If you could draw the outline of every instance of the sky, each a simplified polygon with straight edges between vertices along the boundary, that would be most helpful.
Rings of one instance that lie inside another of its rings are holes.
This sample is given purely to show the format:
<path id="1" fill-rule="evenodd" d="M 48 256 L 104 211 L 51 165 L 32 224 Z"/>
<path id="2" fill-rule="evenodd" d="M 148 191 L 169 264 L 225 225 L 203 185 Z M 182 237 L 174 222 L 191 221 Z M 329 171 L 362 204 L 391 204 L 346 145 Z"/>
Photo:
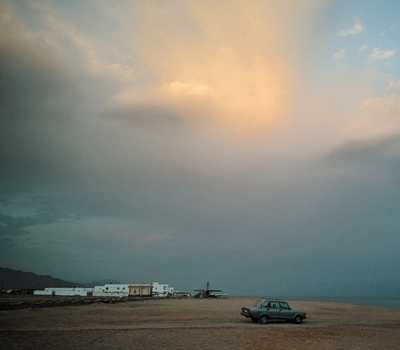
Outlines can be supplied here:
<path id="1" fill-rule="evenodd" d="M 122 0 L 112 4 L 108 1 L 2 0 L 0 10 L 0 265 L 81 282 L 109 279 L 125 282 L 165 282 L 179 289 L 197 288 L 210 281 L 212 286 L 236 294 L 303 296 L 399 296 L 400 278 L 395 268 L 400 264 L 400 216 L 400 90 L 399 1 L 317 0 L 146 1 Z"/>

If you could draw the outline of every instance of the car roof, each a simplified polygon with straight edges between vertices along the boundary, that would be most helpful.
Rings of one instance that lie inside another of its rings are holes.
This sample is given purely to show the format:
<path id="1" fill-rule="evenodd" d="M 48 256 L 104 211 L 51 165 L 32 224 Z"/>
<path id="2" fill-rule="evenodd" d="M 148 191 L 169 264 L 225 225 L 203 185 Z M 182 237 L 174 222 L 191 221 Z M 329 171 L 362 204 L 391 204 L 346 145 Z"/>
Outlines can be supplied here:
<path id="1" fill-rule="evenodd" d="M 270 301 L 279 302 L 283 302 L 288 303 L 286 300 L 274 298 L 266 297 L 265 297 L 262 299 L 269 302 Z"/>

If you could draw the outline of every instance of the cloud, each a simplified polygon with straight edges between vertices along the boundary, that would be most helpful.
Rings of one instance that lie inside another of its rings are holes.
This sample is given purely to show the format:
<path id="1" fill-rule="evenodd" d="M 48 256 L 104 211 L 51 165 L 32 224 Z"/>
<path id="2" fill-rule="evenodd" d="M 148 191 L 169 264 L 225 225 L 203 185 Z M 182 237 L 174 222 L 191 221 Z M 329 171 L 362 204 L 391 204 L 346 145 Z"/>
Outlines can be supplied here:
<path id="1" fill-rule="evenodd" d="M 397 113 L 400 105 L 399 103 L 400 101 L 400 96 L 398 95 L 386 95 L 388 96 L 377 97 L 371 98 L 364 101 L 361 107 L 361 109 L 369 112 L 377 112 L 382 113 L 393 112 Z"/>
<path id="2" fill-rule="evenodd" d="M 324 157 L 325 164 L 334 167 L 336 172 L 352 178 L 360 183 L 367 182 L 369 186 L 382 186 L 382 196 L 385 191 L 385 187 L 393 187 L 397 186 L 400 179 L 400 133 L 391 133 L 393 134 L 380 135 L 364 139 L 350 141 L 338 146 Z M 394 190 L 397 196 L 400 191 Z M 366 191 L 372 192 L 370 188 Z"/>
<path id="3" fill-rule="evenodd" d="M 111 59 L 103 52 L 109 50 L 102 47 L 98 40 L 94 40 L 91 36 L 84 34 L 74 22 L 63 17 L 57 10 L 54 4 L 50 2 L 28 2 L 25 5 L 39 25 L 30 27 L 24 24 L 18 16 L 12 6 L 3 6 L 3 21 L 8 20 L 19 25 L 18 35 L 23 37 L 31 46 L 37 46 L 50 53 L 53 60 L 56 60 L 72 70 L 79 70 L 86 75 L 106 79 L 112 79 L 124 83 L 130 82 L 136 77 L 133 66 L 124 60 L 124 53 L 120 52 L 116 52 Z M 112 51 L 118 51 L 115 47 Z"/>
<path id="4" fill-rule="evenodd" d="M 393 134 L 389 136 L 384 136 L 349 142 L 342 145 L 331 152 L 325 158 L 334 161 L 345 161 L 350 163 L 353 162 L 367 162 L 373 160 L 383 160 L 383 159 L 395 161 L 400 165 L 400 157 L 398 156 L 400 149 L 400 134 Z"/>
<path id="5" fill-rule="evenodd" d="M 205 96 L 209 94 L 210 90 L 209 86 L 203 84 L 199 84 L 190 82 L 174 81 L 173 81 L 168 84 L 168 87 L 172 94 L 184 95 L 189 96 Z"/>
<path id="6" fill-rule="evenodd" d="M 390 228 L 385 200 L 398 186 L 389 187 L 381 193 L 381 185 L 369 181 L 367 189 L 359 181 L 339 182 L 331 167 L 314 163 L 314 155 L 331 144 L 326 135 L 335 136 L 349 114 L 344 113 L 366 84 L 348 75 L 337 83 L 337 93 L 312 85 L 319 94 L 307 96 L 307 110 L 294 113 L 296 121 L 290 128 L 276 128 L 290 118 L 290 112 L 309 87 L 307 57 L 313 21 L 320 8 L 321 1 L 198 1 L 150 1 L 118 2 L 127 17 L 99 18 L 97 14 L 113 11 L 107 2 L 92 1 L 97 11 L 81 12 L 82 7 L 65 3 L 54 9 L 46 3 L 26 2 L 15 7 L 29 7 L 18 17 L 8 11 L 0 32 L 0 80 L 2 109 L 0 123 L 1 196 L 13 199 L 18 196 L 27 199 L 0 211 L 0 233 L 10 244 L 1 246 L 0 263 L 59 275 L 72 280 L 102 278 L 154 280 L 161 278 L 184 288 L 196 287 L 204 276 L 240 293 L 268 290 L 277 295 L 292 291 L 318 293 L 349 292 L 340 270 L 350 271 L 361 278 L 372 275 L 366 263 L 374 259 L 382 270 L 398 262 L 398 221 Z M 245 131 L 254 128 L 262 137 L 236 138 L 230 129 Z M 355 278 L 352 291 L 371 286 Z M 40 204 L 40 214 L 26 214 L 26 205 L 35 208 Z M 267 283 L 251 276 L 266 274 L 273 276 Z M 367 201 L 371 194 L 381 194 L 382 201 Z M 385 233 L 387 245 L 383 252 L 381 240 Z M 374 242 L 372 228 L 381 233 Z M 245 281 L 237 282 L 237 274 L 245 276 Z M 140 267 L 132 273 L 131 265 Z M 395 284 L 390 280 L 388 291 Z"/>
<path id="7" fill-rule="evenodd" d="M 164 108 L 160 108 L 156 102 L 152 106 L 149 102 L 145 104 L 121 105 L 114 106 L 104 112 L 103 117 L 111 122 L 120 123 L 128 127 L 136 128 L 140 127 L 163 128 L 172 128 L 183 127 L 185 120 L 180 112 L 176 110 Z"/>
<path id="8" fill-rule="evenodd" d="M 387 50 L 376 48 L 375 48 L 370 52 L 369 57 L 372 61 L 387 60 L 393 58 L 396 54 L 396 50 Z"/>
<path id="9" fill-rule="evenodd" d="M 295 67 L 297 63 L 301 64 L 302 54 L 296 39 L 297 27 L 301 33 L 313 22 L 313 16 L 322 4 L 315 1 L 296 3 L 296 11 L 288 10 L 294 5 L 288 1 L 274 2 L 273 12 L 268 3 L 253 0 L 251 4 L 241 0 L 221 1 L 216 5 L 208 1 L 199 1 L 177 2 L 180 11 L 176 11 L 176 5 L 151 1 L 137 5 L 134 39 L 138 48 L 138 60 L 154 78 L 150 88 L 156 96 L 163 92 L 163 103 L 176 105 L 183 104 L 187 105 L 190 97 L 195 107 L 191 110 L 197 110 L 196 98 L 202 98 L 202 103 L 206 108 L 208 117 L 221 127 L 241 132 L 252 130 L 268 130 L 284 121 L 292 105 L 289 101 L 297 97 L 297 91 L 294 87 L 304 78 Z M 210 5 L 215 9 L 210 11 Z M 159 24 L 154 26 L 154 20 Z"/>
<path id="10" fill-rule="evenodd" d="M 356 21 L 352 27 L 350 28 L 345 29 L 341 30 L 337 33 L 338 36 L 343 37 L 354 36 L 358 35 L 364 31 L 364 29 L 363 25 L 360 21 Z"/>
<path id="11" fill-rule="evenodd" d="M 346 54 L 346 50 L 342 48 L 339 49 L 338 48 L 334 54 L 333 53 L 333 58 L 338 61 L 344 59 Z"/>
<path id="12" fill-rule="evenodd" d="M 400 126 L 398 121 L 398 117 L 400 114 L 400 95 L 393 91 L 386 95 L 366 98 L 361 102 L 358 111 L 349 123 L 346 129 L 347 139 L 360 140 L 366 140 L 392 136 L 391 135 L 400 133 Z"/>
<path id="13" fill-rule="evenodd" d="M 255 1 L 250 5 L 242 0 L 236 0 L 232 3 L 223 0 L 216 6 L 209 2 L 181 1 L 171 4 L 164 4 L 154 1 L 143 3 L 126 1 L 121 5 L 125 13 L 133 13 L 134 20 L 130 19 L 116 30 L 114 21 L 105 20 L 104 29 L 112 24 L 116 40 L 111 43 L 101 42 L 100 37 L 84 31 L 74 18 L 63 16 L 55 4 L 50 2 L 42 3 L 30 2 L 26 6 L 37 24 L 30 29 L 30 42 L 33 47 L 40 41 L 48 53 L 72 72 L 86 76 L 88 80 L 95 78 L 110 80 L 108 88 L 116 87 L 117 92 L 113 91 L 109 94 L 113 100 L 105 100 L 105 104 L 119 101 L 124 104 L 137 103 L 140 107 L 149 102 L 152 109 L 155 104 L 152 97 L 160 104 L 160 108 L 179 110 L 187 120 L 189 116 L 206 115 L 205 119 L 212 121 L 220 127 L 240 132 L 268 130 L 285 122 L 299 93 L 295 87 L 304 78 L 296 66 L 301 63 L 303 53 L 296 37 L 310 28 L 317 13 L 323 5 L 317 0 L 296 4 L 296 11 L 289 10 L 293 5 L 287 0 L 276 3 L 272 12 L 269 5 L 261 1 Z M 283 18 L 290 18 L 289 25 L 283 25 Z M 209 12 L 210 6 L 215 6 L 214 13 Z"/>
<path id="14" fill-rule="evenodd" d="M 389 81 L 387 85 L 387 89 L 390 91 L 399 91 L 400 89 L 400 80 L 393 80 Z"/>

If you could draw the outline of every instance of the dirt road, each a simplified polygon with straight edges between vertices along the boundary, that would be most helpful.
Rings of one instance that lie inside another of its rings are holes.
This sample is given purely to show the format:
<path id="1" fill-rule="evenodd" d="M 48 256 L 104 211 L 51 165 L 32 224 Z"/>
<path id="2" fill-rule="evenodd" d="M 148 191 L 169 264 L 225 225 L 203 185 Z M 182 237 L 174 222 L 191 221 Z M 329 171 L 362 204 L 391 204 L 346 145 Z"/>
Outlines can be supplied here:
<path id="1" fill-rule="evenodd" d="M 252 323 L 239 315 L 240 306 L 255 304 L 256 299 L 234 298 L 217 300 L 200 300 L 196 299 L 176 300 L 172 299 L 112 304 L 95 304 L 89 305 L 0 311 L 0 349 L 188 349 L 358 349 L 400 349 L 400 311 L 326 302 L 290 302 L 293 307 L 305 310 L 309 317 L 302 325 L 286 324 L 269 324 L 265 326 Z"/>

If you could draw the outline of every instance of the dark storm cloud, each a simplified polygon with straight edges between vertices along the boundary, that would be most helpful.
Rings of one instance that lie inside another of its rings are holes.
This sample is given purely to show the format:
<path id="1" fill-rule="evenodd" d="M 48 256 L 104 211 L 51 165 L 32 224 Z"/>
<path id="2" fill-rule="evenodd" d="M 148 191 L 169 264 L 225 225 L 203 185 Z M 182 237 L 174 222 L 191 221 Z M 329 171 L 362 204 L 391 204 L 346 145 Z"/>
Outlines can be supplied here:
<path id="1" fill-rule="evenodd" d="M 0 159 L 2 164 L 1 183 L 3 193 L 13 188 L 24 187 L 53 172 L 58 173 L 57 169 L 63 162 L 57 152 L 63 153 L 62 145 L 58 142 L 63 136 L 63 130 L 67 129 L 69 120 L 74 109 L 72 102 L 76 97 L 71 82 L 64 74 L 60 73 L 61 69 L 45 56 L 51 53 L 40 47 L 31 47 L 32 43 L 26 42 L 15 43 L 11 41 L 11 45 L 2 45 L 0 51 L 0 101 L 1 105 L 0 124 Z M 7 31 L 0 35 L 4 42 L 8 43 Z"/>
<path id="2" fill-rule="evenodd" d="M 376 185 L 385 187 L 394 183 L 398 184 L 400 180 L 400 135 L 395 134 L 378 138 L 347 143 L 329 153 L 324 159 L 325 166 L 334 171 L 341 171 L 345 173 L 351 173 L 359 177 L 359 182 L 376 180 Z"/>
<path id="3" fill-rule="evenodd" d="M 400 135 L 393 135 L 361 141 L 356 141 L 345 144 L 331 152 L 325 159 L 329 162 L 348 162 L 350 165 L 352 162 L 359 163 L 382 160 L 393 161 L 399 160 L 400 140 Z"/>
<path id="4" fill-rule="evenodd" d="M 172 127 L 183 126 L 183 118 L 175 111 L 166 109 L 156 105 L 135 105 L 133 106 L 125 106 L 117 107 L 104 111 L 103 117 L 110 120 L 110 121 L 123 123 L 127 127 Z"/>
<path id="5" fill-rule="evenodd" d="M 54 224 L 66 218 L 72 218 L 76 221 L 105 216 L 113 218 L 128 217 L 150 220 L 152 216 L 162 215 L 164 201 L 155 200 L 158 195 L 144 195 L 149 188 L 159 188 L 163 185 L 157 181 L 158 176 L 151 175 L 145 158 L 161 154 L 160 145 L 147 146 L 146 134 L 138 135 L 135 130 L 137 126 L 154 127 L 178 123 L 178 118 L 171 112 L 164 112 L 153 106 L 113 112 L 109 120 L 98 120 L 102 130 L 96 129 L 96 120 L 90 124 L 85 123 L 87 107 L 82 96 L 81 80 L 75 80 L 80 74 L 73 72 L 72 77 L 68 76 L 69 69 L 60 62 L 54 63 L 54 52 L 45 46 L 35 47 L 36 41 L 25 40 L 26 35 L 22 32 L 10 30 L 1 33 L 3 45 L 0 54 L 0 81 L 2 110 L 0 116 L 0 161 L 2 165 L 0 180 L 1 195 L 5 202 L 17 196 L 30 202 L 30 206 L 35 209 L 39 208 L 39 212 L 29 216 L 17 216 L 0 213 L 2 241 L 12 242 L 22 235 L 29 235 L 32 227 Z M 121 133 L 120 129 L 126 129 L 126 123 L 132 116 L 136 119 L 127 123 L 139 139 L 131 142 L 132 133 Z M 129 143 L 126 147 L 116 144 L 116 140 Z M 145 157 L 139 155 L 142 150 L 148 151 Z M 8 249 L 11 244 L 2 244 L 2 249 Z M 114 121 L 124 121 L 122 126 Z M 77 245 L 83 243 L 78 237 Z"/>
<path id="6" fill-rule="evenodd" d="M 82 125 L 75 115 L 85 112 L 80 81 L 75 77 L 85 75 L 73 71 L 58 60 L 55 52 L 39 38 L 30 33 L 5 6 L 0 6 L 0 102 L 1 106 L 0 119 L 0 189 L 1 193 L 0 202 L 6 208 L 11 205 L 17 213 L 21 197 L 35 212 L 31 215 L 14 215 L 13 210 L 4 212 L 0 209 L 0 231 L 3 240 L 14 241 L 19 235 L 28 235 L 30 226 L 50 224 L 69 216 L 89 215 L 87 201 L 72 191 L 80 176 L 85 178 L 89 176 L 84 170 L 82 152 L 84 141 L 81 130 Z M 7 245 L 2 245 L 2 250 L 7 249 Z"/>
<path id="7" fill-rule="evenodd" d="M 398 204 L 400 200 L 399 180 L 400 170 L 400 138 L 397 134 L 380 138 L 351 142 L 342 145 L 325 156 L 315 169 L 324 186 L 320 192 L 322 205 L 315 208 L 315 216 L 310 230 L 321 233 L 313 243 L 318 249 L 313 253 L 313 257 L 328 274 L 335 275 L 339 273 L 338 277 L 332 277 L 330 283 L 335 282 L 329 289 L 344 293 L 347 288 L 356 294 L 385 295 L 393 295 L 400 290 L 400 279 L 391 272 L 391 267 L 398 259 L 394 247 L 400 244 L 398 233 L 400 226 L 398 218 Z M 340 273 L 341 268 L 352 272 L 353 282 L 344 272 Z M 317 268 L 309 266 L 310 272 Z"/>
<path id="8" fill-rule="evenodd" d="M 28 217 L 16 217 L 9 215 L 0 214 L 0 236 L 7 236 L 12 237 L 16 235 L 27 234 L 26 228 L 34 225 L 52 223 L 58 217 L 50 216 L 45 214 Z"/>

